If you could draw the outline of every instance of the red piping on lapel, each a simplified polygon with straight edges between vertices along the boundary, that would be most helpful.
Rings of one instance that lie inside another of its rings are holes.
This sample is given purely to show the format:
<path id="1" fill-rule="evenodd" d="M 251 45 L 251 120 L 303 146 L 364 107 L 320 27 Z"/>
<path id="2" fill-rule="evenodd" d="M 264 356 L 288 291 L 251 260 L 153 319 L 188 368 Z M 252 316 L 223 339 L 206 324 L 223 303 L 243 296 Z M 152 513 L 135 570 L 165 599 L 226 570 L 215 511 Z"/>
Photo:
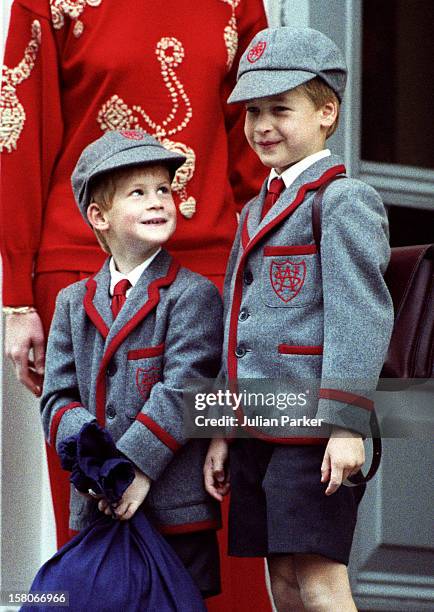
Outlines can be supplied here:
<path id="1" fill-rule="evenodd" d="M 66 411 L 79 407 L 83 406 L 78 402 L 72 402 L 61 408 L 56 412 L 52 420 L 50 428 L 49 438 L 51 446 L 55 447 L 56 440 L 58 428 L 61 420 Z"/>
<path id="2" fill-rule="evenodd" d="M 235 351 L 237 343 L 237 336 L 238 314 L 242 298 L 242 285 L 244 268 L 247 256 L 255 245 L 259 242 L 266 233 L 272 229 L 291 213 L 303 202 L 306 192 L 310 190 L 314 190 L 318 188 L 332 177 L 346 171 L 345 167 L 342 163 L 327 170 L 320 178 L 313 182 L 302 185 L 298 191 L 296 196 L 292 203 L 277 217 L 271 220 L 247 245 L 240 259 L 236 273 L 236 277 L 230 317 L 230 324 L 228 348 L 228 374 L 230 379 L 237 380 L 237 359 L 235 355 Z"/>
<path id="3" fill-rule="evenodd" d="M 167 432 L 157 423 L 147 415 L 140 413 L 136 416 L 136 420 L 146 427 L 164 444 L 174 453 L 180 449 L 182 445 L 172 436 Z"/>
<path id="4" fill-rule="evenodd" d="M 159 532 L 167 535 L 172 534 L 176 534 L 189 533 L 198 531 L 209 530 L 217 530 L 221 528 L 221 523 L 216 520 L 207 520 L 205 521 L 201 521 L 177 525 L 167 525 L 157 524 L 156 527 Z"/>
<path id="5" fill-rule="evenodd" d="M 105 423 L 106 380 L 105 379 L 107 368 L 112 357 L 122 343 L 139 323 L 153 310 L 158 303 L 160 298 L 160 288 L 170 285 L 175 279 L 178 273 L 180 267 L 179 263 L 172 260 L 166 276 L 156 279 L 149 284 L 148 291 L 148 300 L 142 307 L 121 329 L 116 336 L 112 339 L 103 356 L 97 378 L 96 389 L 96 416 L 99 424 L 104 427 Z"/>
<path id="6" fill-rule="evenodd" d="M 245 217 L 242 229 L 242 233 L 241 240 L 243 250 L 245 250 L 250 240 L 250 237 L 248 231 L 248 221 L 249 213 L 248 211 Z"/>
<path id="7" fill-rule="evenodd" d="M 97 310 L 93 303 L 93 299 L 95 295 L 97 284 L 94 278 L 92 276 L 86 284 L 86 293 L 83 299 L 83 304 L 85 311 L 89 318 L 98 330 L 104 339 L 106 338 L 109 332 L 109 329 L 105 323 L 105 322 Z"/>
<path id="8" fill-rule="evenodd" d="M 135 360 L 143 358 L 148 358 L 158 356 L 163 354 L 165 345 L 164 343 L 156 346 L 132 350 L 128 351 L 127 356 L 127 360 Z"/>
<path id="9" fill-rule="evenodd" d="M 359 407 L 369 411 L 372 411 L 374 408 L 374 402 L 362 396 L 357 395 L 352 393 L 346 392 L 337 389 L 333 389 L 321 388 L 319 394 L 319 398 L 337 401 L 345 403 Z"/>

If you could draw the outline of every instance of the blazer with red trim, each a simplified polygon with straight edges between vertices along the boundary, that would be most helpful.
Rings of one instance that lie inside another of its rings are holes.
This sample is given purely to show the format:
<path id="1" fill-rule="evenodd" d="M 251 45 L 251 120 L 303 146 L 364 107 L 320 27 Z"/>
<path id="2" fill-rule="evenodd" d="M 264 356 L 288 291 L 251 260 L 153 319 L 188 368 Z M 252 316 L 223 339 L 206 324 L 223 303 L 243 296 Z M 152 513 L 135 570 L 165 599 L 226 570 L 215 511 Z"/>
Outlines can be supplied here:
<path id="1" fill-rule="evenodd" d="M 258 195 L 242 211 L 238 230 L 227 268 L 224 293 L 225 324 L 223 376 L 239 385 L 241 379 L 284 379 L 317 383 L 316 400 L 292 412 L 286 411 L 289 416 L 323 419 L 325 424 L 334 425 L 368 435 L 370 412 L 373 408 L 372 393 L 375 389 L 389 343 L 393 322 L 393 306 L 383 276 L 389 260 L 388 225 L 385 209 L 376 191 L 363 182 L 349 178 L 333 182 L 324 193 L 322 208 L 322 236 L 319 254 L 314 240 L 312 225 L 312 205 L 315 191 L 333 176 L 346 172 L 340 157 L 332 155 L 318 161 L 308 168 L 282 194 L 268 214 L 260 221 L 262 207 L 266 193 L 266 182 Z M 307 442 L 307 439 L 287 438 L 296 431 L 289 426 L 273 429 L 285 433 L 280 440 L 277 434 L 266 436 L 266 426 L 254 428 L 254 435 L 281 442 Z M 329 426 L 321 430 L 328 435 Z"/>
<path id="2" fill-rule="evenodd" d="M 222 336 L 222 303 L 217 288 L 206 279 L 178 265 L 164 249 L 156 257 L 132 289 L 125 304 L 114 321 L 110 308 L 108 259 L 96 276 L 71 285 L 60 292 L 48 341 L 45 379 L 41 404 L 43 427 L 49 443 L 57 447 L 62 440 L 78 432 L 83 424 L 95 419 L 110 432 L 119 450 L 154 481 L 145 503 L 147 515 L 165 532 L 183 532 L 219 527 L 219 508 L 204 490 L 202 470 L 208 442 L 204 439 L 187 440 L 183 430 L 183 390 L 186 380 L 198 380 L 215 377 L 220 364 Z M 95 503 L 71 491 L 71 529 L 80 529 L 88 524 L 96 512 Z"/>

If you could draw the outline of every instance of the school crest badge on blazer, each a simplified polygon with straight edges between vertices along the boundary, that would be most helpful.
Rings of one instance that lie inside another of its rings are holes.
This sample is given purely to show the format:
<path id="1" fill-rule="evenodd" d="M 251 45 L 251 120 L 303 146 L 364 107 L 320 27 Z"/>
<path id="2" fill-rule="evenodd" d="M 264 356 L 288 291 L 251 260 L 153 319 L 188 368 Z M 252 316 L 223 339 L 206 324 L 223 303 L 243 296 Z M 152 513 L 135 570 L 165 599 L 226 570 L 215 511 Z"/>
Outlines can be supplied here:
<path id="1" fill-rule="evenodd" d="M 141 396 L 144 400 L 148 399 L 150 392 L 154 384 L 160 380 L 160 368 L 157 366 L 152 366 L 148 368 L 137 368 L 136 373 L 136 385 L 139 392 Z"/>
<path id="2" fill-rule="evenodd" d="M 270 267 L 270 274 L 271 284 L 275 293 L 283 302 L 287 303 L 297 296 L 301 289 L 304 283 L 306 275 L 306 265 L 304 260 L 295 263 L 288 259 L 283 261 L 272 261 Z"/>

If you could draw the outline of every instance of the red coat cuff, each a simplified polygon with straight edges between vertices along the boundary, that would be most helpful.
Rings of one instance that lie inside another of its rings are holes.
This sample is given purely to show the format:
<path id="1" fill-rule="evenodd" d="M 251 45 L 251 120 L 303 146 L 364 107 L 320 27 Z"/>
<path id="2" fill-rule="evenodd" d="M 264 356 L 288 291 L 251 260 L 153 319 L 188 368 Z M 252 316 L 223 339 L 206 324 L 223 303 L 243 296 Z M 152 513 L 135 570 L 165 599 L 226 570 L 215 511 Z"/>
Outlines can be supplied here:
<path id="1" fill-rule="evenodd" d="M 32 284 L 33 262 L 34 253 L 30 252 L 12 254 L 12 253 L 2 254 L 3 278 L 3 304 L 6 306 L 34 306 L 34 301 Z"/>

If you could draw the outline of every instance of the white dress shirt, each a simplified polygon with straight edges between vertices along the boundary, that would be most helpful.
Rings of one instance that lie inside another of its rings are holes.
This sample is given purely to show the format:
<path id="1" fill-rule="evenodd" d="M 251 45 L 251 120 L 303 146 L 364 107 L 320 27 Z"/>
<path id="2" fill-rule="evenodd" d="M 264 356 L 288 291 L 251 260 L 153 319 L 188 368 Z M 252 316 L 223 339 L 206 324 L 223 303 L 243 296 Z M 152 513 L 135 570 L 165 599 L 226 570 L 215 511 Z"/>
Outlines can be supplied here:
<path id="1" fill-rule="evenodd" d="M 331 153 L 329 149 L 325 149 L 306 157 L 285 170 L 279 175 L 274 168 L 271 170 L 267 184 L 268 189 L 271 181 L 275 178 L 281 178 L 285 184 L 285 188 L 287 188 L 295 181 L 298 176 L 317 161 L 330 155 Z"/>
<path id="2" fill-rule="evenodd" d="M 129 293 L 138 281 L 140 277 L 144 271 L 152 262 L 161 250 L 161 246 L 153 255 L 148 258 L 143 262 L 131 270 L 127 275 L 123 274 L 117 270 L 113 257 L 111 257 L 109 264 L 109 268 L 111 277 L 110 286 L 110 295 L 113 296 L 114 290 L 115 285 L 121 280 L 126 279 L 130 282 L 131 286 L 126 293 L 126 297 L 128 297 Z"/>

